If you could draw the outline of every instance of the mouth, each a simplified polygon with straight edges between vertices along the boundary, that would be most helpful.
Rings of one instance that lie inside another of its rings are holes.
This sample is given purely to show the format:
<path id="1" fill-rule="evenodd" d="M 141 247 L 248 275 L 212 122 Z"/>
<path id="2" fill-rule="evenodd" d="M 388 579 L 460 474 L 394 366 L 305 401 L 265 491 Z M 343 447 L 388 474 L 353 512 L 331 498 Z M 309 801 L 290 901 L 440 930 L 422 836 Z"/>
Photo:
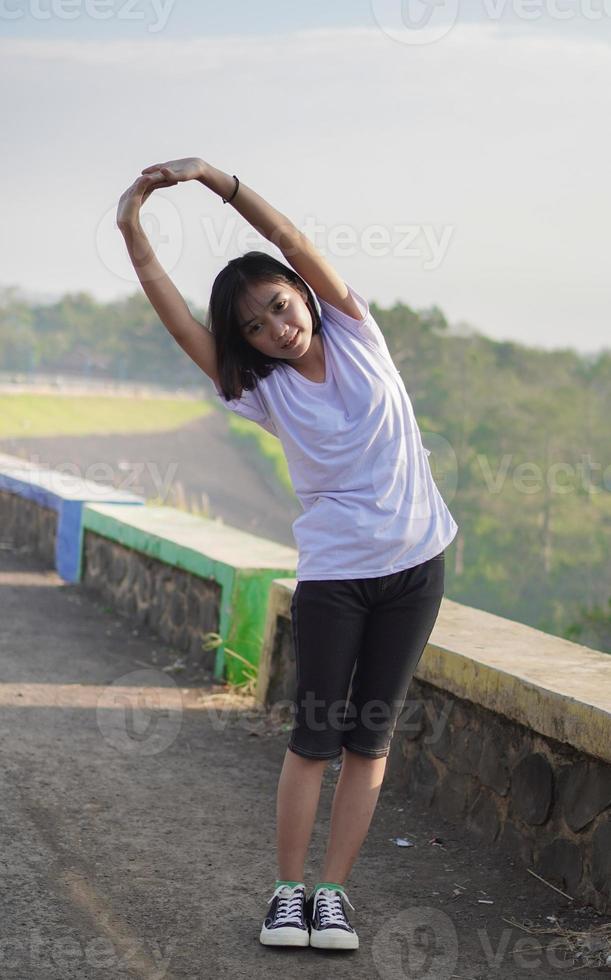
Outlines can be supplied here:
<path id="1" fill-rule="evenodd" d="M 289 349 L 294 346 L 298 337 L 299 331 L 296 329 L 294 333 L 288 342 L 282 345 L 281 349 Z"/>

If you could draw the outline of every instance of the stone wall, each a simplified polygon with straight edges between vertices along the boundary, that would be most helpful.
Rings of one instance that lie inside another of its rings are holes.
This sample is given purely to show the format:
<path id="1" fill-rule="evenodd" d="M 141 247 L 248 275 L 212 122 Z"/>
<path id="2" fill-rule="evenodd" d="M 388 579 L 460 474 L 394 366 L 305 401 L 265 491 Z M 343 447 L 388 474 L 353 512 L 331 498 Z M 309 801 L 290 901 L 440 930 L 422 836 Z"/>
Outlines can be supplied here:
<path id="1" fill-rule="evenodd" d="M 0 490 L 0 535 L 3 541 L 14 547 L 28 550 L 40 557 L 44 562 L 52 567 L 55 565 L 55 550 L 57 526 L 57 511 L 41 506 L 38 502 Z"/>
<path id="2" fill-rule="evenodd" d="M 432 806 L 448 821 L 465 825 L 490 843 L 496 842 L 514 854 L 519 860 L 571 896 L 592 905 L 602 912 L 611 912 L 611 766 L 465 700 L 459 699 L 414 678 L 394 735 L 388 767 L 389 776 L 405 787 L 408 797 L 412 795 Z"/>
<path id="3" fill-rule="evenodd" d="M 118 611 L 133 620 L 136 624 L 149 626 L 164 640 L 206 670 L 214 670 L 215 650 L 202 652 L 202 638 L 205 633 L 218 632 L 221 589 L 216 582 L 202 578 L 123 546 L 86 529 L 84 534 L 83 585 L 108 599 Z"/>

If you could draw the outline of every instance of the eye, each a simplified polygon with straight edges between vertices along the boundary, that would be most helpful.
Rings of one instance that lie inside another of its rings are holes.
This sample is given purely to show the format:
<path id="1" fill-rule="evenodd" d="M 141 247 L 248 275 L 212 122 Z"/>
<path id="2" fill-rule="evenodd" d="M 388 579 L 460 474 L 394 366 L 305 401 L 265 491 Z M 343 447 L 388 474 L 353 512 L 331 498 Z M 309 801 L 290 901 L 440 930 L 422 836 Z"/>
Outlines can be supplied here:
<path id="1" fill-rule="evenodd" d="M 283 301 L 279 301 L 276 305 L 276 309 L 279 310 L 283 308 L 286 304 L 287 300 L 281 300 Z M 249 329 L 249 333 L 253 333 L 256 327 L 262 326 L 259 324 L 253 324 Z"/>

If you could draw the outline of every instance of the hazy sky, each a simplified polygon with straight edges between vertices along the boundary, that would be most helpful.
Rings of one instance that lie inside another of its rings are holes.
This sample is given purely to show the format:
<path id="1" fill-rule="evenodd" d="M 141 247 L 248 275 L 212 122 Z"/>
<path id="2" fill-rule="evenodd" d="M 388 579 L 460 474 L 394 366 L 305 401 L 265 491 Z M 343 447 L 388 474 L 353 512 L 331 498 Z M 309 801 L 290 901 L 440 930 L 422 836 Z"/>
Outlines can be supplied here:
<path id="1" fill-rule="evenodd" d="M 351 286 L 384 306 L 400 300 L 417 309 L 437 303 L 453 325 L 465 323 L 494 338 L 589 351 L 611 346 L 610 228 L 611 0 L 489 0 L 453 7 L 450 0 L 437 6 L 409 0 L 410 21 L 401 21 L 401 0 L 303 0 L 301 4 L 169 0 L 0 0 L 0 65 L 3 180 L 0 191 L 5 232 L 0 243 L 0 284 L 45 297 L 82 289 L 106 300 L 140 289 L 113 220 L 119 196 L 145 165 L 194 154 L 245 181 L 308 233 Z M 239 214 L 194 182 L 156 192 L 144 208 L 143 220 L 165 269 L 190 303 L 205 306 L 214 276 L 231 257 L 256 246 L 281 254 L 251 231 Z"/>

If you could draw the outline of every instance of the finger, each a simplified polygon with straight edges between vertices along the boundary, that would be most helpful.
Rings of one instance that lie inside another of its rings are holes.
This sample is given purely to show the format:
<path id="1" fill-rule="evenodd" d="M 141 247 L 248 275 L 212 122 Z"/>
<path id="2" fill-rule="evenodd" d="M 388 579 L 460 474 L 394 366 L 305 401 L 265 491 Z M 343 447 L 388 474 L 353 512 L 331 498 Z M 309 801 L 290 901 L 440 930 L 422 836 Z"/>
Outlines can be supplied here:
<path id="1" fill-rule="evenodd" d="M 173 184 L 165 181 L 154 182 L 148 182 L 144 187 L 142 195 L 142 199 L 143 203 L 154 191 L 170 186 L 173 186 Z"/>
<path id="2" fill-rule="evenodd" d="M 156 172 L 144 175 L 139 178 L 140 182 L 145 186 L 148 184 L 158 183 L 159 182 L 166 179 L 161 172 Z"/>
<path id="3" fill-rule="evenodd" d="M 146 174 L 146 173 L 157 170 L 160 170 L 162 165 L 158 164 L 154 165 L 152 165 L 145 168 L 141 171 L 142 174 Z"/>
<path id="4" fill-rule="evenodd" d="M 162 178 L 165 182 L 166 186 L 172 186 L 176 185 L 179 181 L 178 177 L 170 170 L 167 168 L 162 168 Z"/>

